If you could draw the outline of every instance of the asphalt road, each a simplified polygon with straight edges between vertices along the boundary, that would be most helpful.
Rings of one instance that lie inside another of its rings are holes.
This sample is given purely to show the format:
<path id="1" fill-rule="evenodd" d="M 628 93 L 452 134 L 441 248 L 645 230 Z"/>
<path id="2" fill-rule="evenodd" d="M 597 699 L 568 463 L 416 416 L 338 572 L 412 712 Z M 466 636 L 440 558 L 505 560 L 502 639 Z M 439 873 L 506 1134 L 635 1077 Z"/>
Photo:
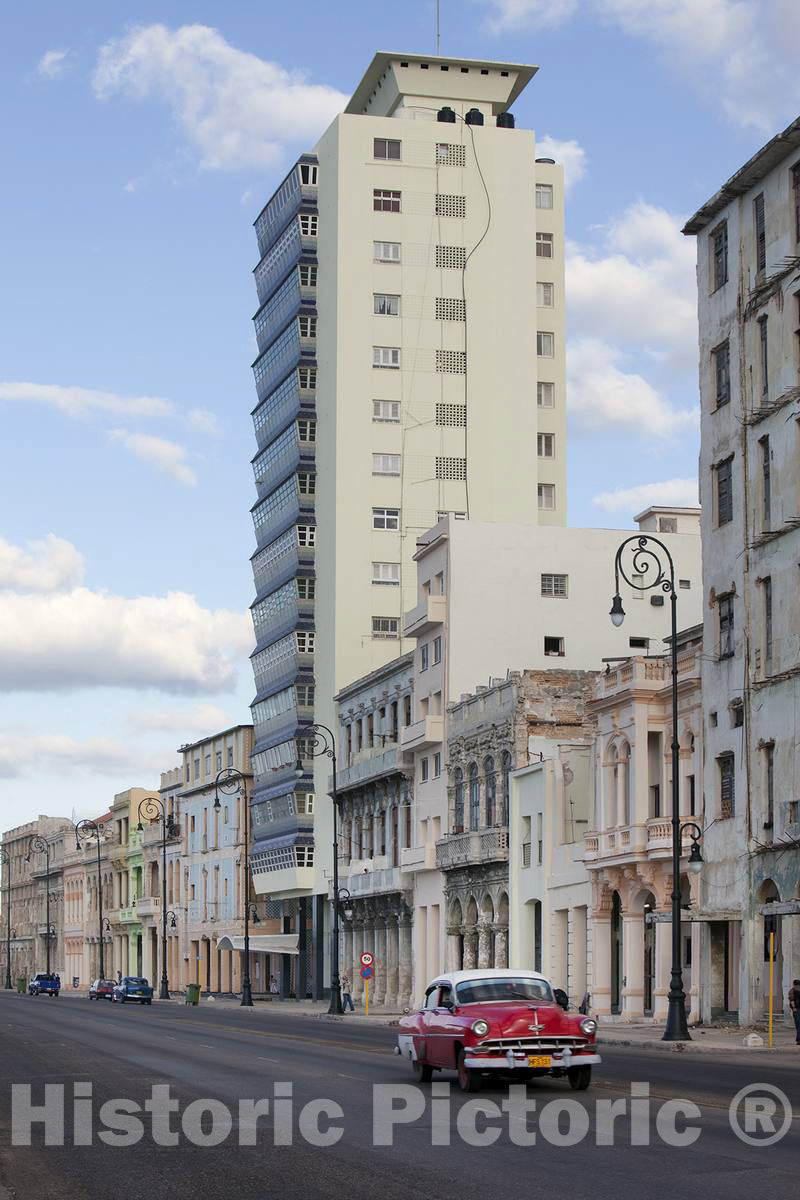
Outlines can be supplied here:
<path id="1" fill-rule="evenodd" d="M 126 1200 L 265 1200 L 280 1196 L 289 1200 L 367 1200 L 536 1197 L 605 1200 L 724 1197 L 795 1195 L 800 1154 L 800 1053 L 775 1059 L 679 1054 L 609 1046 L 589 1092 L 572 1093 L 564 1081 L 541 1080 L 522 1093 L 536 1110 L 508 1109 L 509 1086 L 494 1082 L 474 1097 L 449 1089 L 414 1084 L 407 1064 L 391 1054 L 395 1036 L 390 1029 L 271 1013 L 266 1005 L 251 1011 L 230 1007 L 188 1008 L 180 1003 L 122 1007 L 75 998 L 54 1000 L 0 993 L 0 1200 L 103 1200 L 118 1195 Z M 744 1085 L 770 1083 L 786 1094 L 795 1112 L 782 1139 L 768 1146 L 743 1144 L 731 1130 L 728 1108 L 733 1097 Z M 152 1135 L 150 1114 L 142 1110 L 144 1136 L 131 1146 L 111 1146 L 99 1137 L 115 1120 L 100 1113 L 105 1102 L 122 1099 L 142 1105 L 155 1085 L 168 1086 L 175 1109 Z M 11 1088 L 31 1084 L 31 1104 L 42 1105 L 48 1083 L 53 1106 L 49 1140 L 61 1141 L 57 1099 L 64 1087 L 64 1144 L 45 1145 L 43 1125 L 34 1125 L 30 1145 L 12 1144 Z M 701 1113 L 687 1122 L 701 1131 L 692 1145 L 674 1146 L 662 1105 L 676 1096 L 697 1103 Z M 331 1144 L 319 1144 L 312 1101 L 332 1100 L 341 1108 L 318 1122 Z M 270 1100 L 269 1113 L 254 1124 L 238 1107 L 241 1100 Z M 393 1125 L 379 1114 L 389 1092 L 409 1121 Z M 650 1088 L 632 1119 L 631 1082 Z M 203 1117 L 188 1105 L 205 1098 L 217 1102 L 215 1113 Z M 472 1127 L 497 1139 L 488 1145 L 476 1145 Z M 213 1128 L 218 1145 L 194 1144 Z M 494 1108 L 488 1119 L 475 1114 L 475 1102 Z M 176 1145 L 163 1144 L 167 1128 L 175 1133 Z M 612 1127 L 608 1109 L 614 1101 L 619 1114 Z M 559 1116 L 554 1101 L 571 1103 Z M 375 1127 L 387 1143 L 375 1145 Z M 536 1144 L 518 1144 L 533 1135 Z"/>

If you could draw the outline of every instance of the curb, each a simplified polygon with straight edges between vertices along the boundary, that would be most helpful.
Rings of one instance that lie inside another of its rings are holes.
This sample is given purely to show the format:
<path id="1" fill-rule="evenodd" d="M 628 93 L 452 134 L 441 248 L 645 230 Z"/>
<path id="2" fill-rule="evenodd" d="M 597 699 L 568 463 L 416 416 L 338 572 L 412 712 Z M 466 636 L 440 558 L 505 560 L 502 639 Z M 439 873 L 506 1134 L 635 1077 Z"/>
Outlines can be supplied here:
<path id="1" fill-rule="evenodd" d="M 598 1035 L 597 1042 L 599 1046 L 622 1046 L 637 1049 L 655 1050 L 668 1053 L 716 1054 L 772 1055 L 786 1048 L 780 1045 L 756 1047 L 749 1047 L 739 1044 L 729 1046 L 699 1042 L 666 1042 L 662 1040 L 643 1040 L 628 1038 L 606 1038 Z"/>

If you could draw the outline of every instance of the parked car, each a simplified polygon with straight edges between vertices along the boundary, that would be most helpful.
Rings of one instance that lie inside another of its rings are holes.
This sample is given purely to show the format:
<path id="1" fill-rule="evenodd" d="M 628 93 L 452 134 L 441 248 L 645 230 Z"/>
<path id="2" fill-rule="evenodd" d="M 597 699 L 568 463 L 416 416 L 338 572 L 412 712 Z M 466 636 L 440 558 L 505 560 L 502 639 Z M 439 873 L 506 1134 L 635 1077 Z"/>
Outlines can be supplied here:
<path id="1" fill-rule="evenodd" d="M 112 997 L 113 1002 L 122 1002 L 133 1001 L 148 1005 L 152 1004 L 153 989 L 144 977 L 126 976 L 113 986 Z"/>
<path id="2" fill-rule="evenodd" d="M 525 970 L 499 969 L 455 972 L 437 977 L 427 988 L 423 1007 L 400 1018 L 397 1052 L 410 1060 L 415 1076 L 421 1082 L 429 1082 L 435 1070 L 456 1070 L 462 1091 L 477 1091 L 483 1078 L 498 1074 L 523 1082 L 542 1075 L 567 1078 L 572 1089 L 583 1090 L 590 1085 L 592 1067 L 601 1063 L 596 1047 L 597 1022 L 589 1017 L 566 1011 L 565 994 L 560 1005 L 548 980 L 538 973 Z"/>
<path id="3" fill-rule="evenodd" d="M 88 999 L 112 999 L 114 984 L 113 980 L 97 979 L 89 986 Z"/>
<path id="4" fill-rule="evenodd" d="M 60 979 L 57 974 L 49 973 L 37 973 L 31 979 L 28 986 L 29 995 L 49 994 L 51 996 L 59 996 L 60 986 Z"/>

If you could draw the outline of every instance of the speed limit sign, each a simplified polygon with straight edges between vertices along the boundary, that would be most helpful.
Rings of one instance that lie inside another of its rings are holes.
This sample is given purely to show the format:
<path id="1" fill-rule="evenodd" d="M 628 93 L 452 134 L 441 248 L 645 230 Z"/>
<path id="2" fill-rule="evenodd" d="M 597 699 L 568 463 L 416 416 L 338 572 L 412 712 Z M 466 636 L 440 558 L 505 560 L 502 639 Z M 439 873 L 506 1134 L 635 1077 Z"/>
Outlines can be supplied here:
<path id="1" fill-rule="evenodd" d="M 362 967 L 368 967 L 372 966 L 374 959 L 372 953 L 368 952 L 361 953 L 360 960 Z"/>

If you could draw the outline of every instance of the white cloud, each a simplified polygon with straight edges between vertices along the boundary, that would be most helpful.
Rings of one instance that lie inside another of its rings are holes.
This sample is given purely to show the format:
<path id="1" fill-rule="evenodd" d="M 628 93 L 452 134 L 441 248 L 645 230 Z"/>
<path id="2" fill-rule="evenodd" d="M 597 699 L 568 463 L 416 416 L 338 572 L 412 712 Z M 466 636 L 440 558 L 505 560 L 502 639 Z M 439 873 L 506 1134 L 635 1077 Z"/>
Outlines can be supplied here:
<path id="1" fill-rule="evenodd" d="M 73 544 L 51 533 L 40 539 L 28 542 L 25 547 L 15 545 L 0 537 L 0 590 L 8 590 L 28 592 L 46 592 L 74 586 L 81 582 L 84 572 L 84 558 Z"/>
<path id="2" fill-rule="evenodd" d="M 18 381 L 0 381 L 0 400 L 46 405 L 69 417 L 80 418 L 97 413 L 149 418 L 174 416 L 176 409 L 171 402 L 155 396 L 122 396 L 115 393 L 79 387 Z"/>
<path id="3" fill-rule="evenodd" d="M 193 431 L 215 436 L 221 435 L 222 428 L 215 414 L 207 409 L 196 408 L 188 411 L 185 416 L 185 423 L 187 428 Z"/>
<path id="4" fill-rule="evenodd" d="M 603 230 L 600 249 L 573 244 L 567 245 L 566 272 L 567 302 L 571 325 L 585 337 L 601 337 L 636 343 L 638 348 L 657 358 L 667 357 L 674 366 L 696 369 L 697 358 L 697 329 L 695 263 L 696 246 L 680 234 L 681 218 L 638 200 Z"/>
<path id="5" fill-rule="evenodd" d="M 796 0 L 583 0 L 580 4 L 575 0 L 479 0 L 488 11 L 488 25 L 495 30 L 548 27 L 563 23 L 574 15 L 594 17 L 617 27 L 630 36 L 650 42 L 663 50 L 670 68 L 689 76 L 695 87 L 719 102 L 734 121 L 767 133 L 794 117 L 800 104 L 800 73 L 797 69 L 797 46 L 800 41 L 800 6 Z"/>
<path id="6" fill-rule="evenodd" d="M 568 343 L 567 360 L 569 411 L 580 430 L 610 429 L 625 430 L 660 438 L 669 438 L 698 425 L 699 416 L 696 409 L 677 410 L 670 405 L 647 380 L 637 373 L 626 373 L 620 365 L 622 352 L 597 338 L 581 338 Z"/>
<path id="7" fill-rule="evenodd" d="M 230 689 L 235 681 L 236 671 L 252 647 L 252 628 L 248 615 L 202 608 L 193 595 L 181 592 L 129 598 L 80 586 L 47 594 L 0 592 L 0 687 L 15 691 L 62 691 L 98 687 L 157 688 L 165 692 L 189 694 Z"/>
<path id="8" fill-rule="evenodd" d="M 143 185 L 146 177 L 140 176 L 132 178 L 125 183 L 122 189 L 124 193 L 132 194 L 138 191 Z"/>
<path id="9" fill-rule="evenodd" d="M 586 153 L 583 147 L 575 140 L 560 140 L 545 134 L 541 139 L 537 139 L 536 148 L 537 157 L 550 157 L 563 166 L 567 191 L 584 177 L 586 170 Z"/>
<path id="10" fill-rule="evenodd" d="M 112 442 L 122 445 L 141 461 L 170 477 L 184 486 L 195 487 L 198 481 L 195 472 L 188 464 L 188 450 L 178 443 L 149 434 L 132 433 L 124 429 L 119 428 L 109 431 L 109 437 Z"/>
<path id="11" fill-rule="evenodd" d="M 53 49 L 46 52 L 39 60 L 36 70 L 40 76 L 51 79 L 61 76 L 65 71 L 71 51 L 62 49 Z"/>
<path id="12" fill-rule="evenodd" d="M 232 726 L 235 723 L 224 709 L 212 704 L 198 704 L 189 709 L 177 710 L 160 710 L 146 709 L 129 713 L 127 721 L 130 728 L 141 733 L 160 732 L 175 733 L 184 738 L 201 737 Z"/>
<path id="13" fill-rule="evenodd" d="M 197 24 L 171 29 L 162 24 L 136 27 L 101 47 L 93 79 L 95 93 L 101 100 L 119 94 L 141 100 L 153 96 L 167 103 L 180 130 L 199 155 L 200 166 L 207 169 L 234 169 L 273 166 L 282 156 L 284 147 L 299 140 L 316 139 L 347 101 L 346 95 L 328 86 L 309 83 L 302 72 L 290 70 L 232 46 L 216 29 Z"/>
<path id="14" fill-rule="evenodd" d="M 85 419 L 98 415 L 144 419 L 173 419 L 178 421 L 189 431 L 211 436 L 221 436 L 222 428 L 216 415 L 210 410 L 203 408 L 182 409 L 169 400 L 154 396 L 124 396 L 116 393 L 80 387 L 17 381 L 0 381 L 0 400 L 32 405 L 39 404 L 45 405 L 72 419 Z M 156 446 L 152 451 L 153 456 L 159 452 Z M 163 443 L 171 447 L 175 443 Z M 188 482 L 188 477 L 181 481 Z M 141 452 L 144 458 L 144 447 Z"/>
<path id="15" fill-rule="evenodd" d="M 57 733 L 3 732 L 0 736 L 0 778 L 18 778 L 34 775 L 82 776 L 99 774 L 119 777 L 125 786 L 142 785 L 144 777 L 157 780 L 159 772 L 174 759 L 174 750 L 144 751 L 130 742 L 104 738 L 77 739 Z"/>
<path id="16" fill-rule="evenodd" d="M 652 505 L 681 506 L 695 507 L 699 505 L 697 478 L 675 478 L 669 480 L 638 485 L 599 493 L 592 498 L 592 503 L 599 508 L 609 511 L 624 509 L 632 513 L 637 513 Z"/>

